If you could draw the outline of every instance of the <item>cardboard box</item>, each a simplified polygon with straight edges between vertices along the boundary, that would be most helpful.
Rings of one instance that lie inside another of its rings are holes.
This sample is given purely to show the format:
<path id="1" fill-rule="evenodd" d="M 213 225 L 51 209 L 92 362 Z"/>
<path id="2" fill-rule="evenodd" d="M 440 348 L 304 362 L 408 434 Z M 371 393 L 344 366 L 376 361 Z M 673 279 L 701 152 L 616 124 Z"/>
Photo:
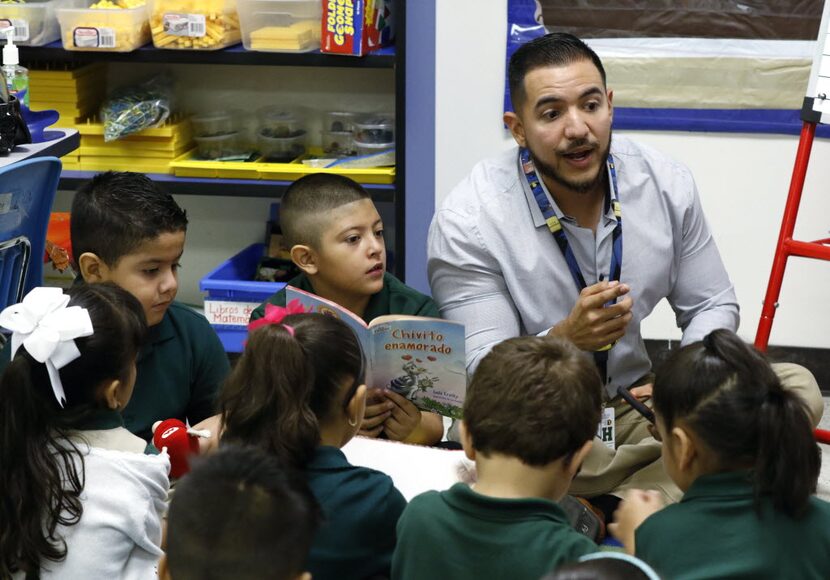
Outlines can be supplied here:
<path id="1" fill-rule="evenodd" d="M 323 4 L 322 35 L 321 52 L 328 53 L 361 56 L 388 44 L 394 39 L 393 15 L 392 0 L 321 0 Z"/>

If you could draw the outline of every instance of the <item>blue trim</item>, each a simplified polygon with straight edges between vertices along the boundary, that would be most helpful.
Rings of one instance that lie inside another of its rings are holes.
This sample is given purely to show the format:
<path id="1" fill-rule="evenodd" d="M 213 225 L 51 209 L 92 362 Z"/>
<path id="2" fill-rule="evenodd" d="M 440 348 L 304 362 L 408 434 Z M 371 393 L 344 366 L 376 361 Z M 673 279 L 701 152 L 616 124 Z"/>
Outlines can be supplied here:
<path id="1" fill-rule="evenodd" d="M 694 131 L 706 132 L 788 134 L 796 135 L 800 133 L 803 123 L 800 116 L 801 110 L 759 109 L 698 109 L 614 107 L 614 128 L 620 130 Z M 830 126 L 817 125 L 816 137 L 830 138 Z"/>
<path id="2" fill-rule="evenodd" d="M 435 116 L 436 9 L 435 0 L 420 0 L 405 3 L 406 9 L 406 127 L 405 216 L 405 280 L 407 285 L 425 293 L 430 293 L 427 277 L 426 262 L 427 233 L 435 210 Z"/>

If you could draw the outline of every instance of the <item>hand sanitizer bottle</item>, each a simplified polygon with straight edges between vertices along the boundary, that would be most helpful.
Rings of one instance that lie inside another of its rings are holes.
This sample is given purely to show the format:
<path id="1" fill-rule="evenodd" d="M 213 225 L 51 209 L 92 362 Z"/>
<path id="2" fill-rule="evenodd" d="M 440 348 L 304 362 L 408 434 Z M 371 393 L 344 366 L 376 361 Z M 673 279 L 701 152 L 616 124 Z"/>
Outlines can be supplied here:
<path id="1" fill-rule="evenodd" d="M 3 47 L 2 56 L 2 71 L 9 94 L 14 95 L 21 105 L 28 108 L 29 104 L 29 80 L 28 69 L 19 65 L 19 59 L 18 48 L 14 43 L 14 27 L 7 27 L 0 30 L 0 34 L 6 34 L 7 44 Z"/>

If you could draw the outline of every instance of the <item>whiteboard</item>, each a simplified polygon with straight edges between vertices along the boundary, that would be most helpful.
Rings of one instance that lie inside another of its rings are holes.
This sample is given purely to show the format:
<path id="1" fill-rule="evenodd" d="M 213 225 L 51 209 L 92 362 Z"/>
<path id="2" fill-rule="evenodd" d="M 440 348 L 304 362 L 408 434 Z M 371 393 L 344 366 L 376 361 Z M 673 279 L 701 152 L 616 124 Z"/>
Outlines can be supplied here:
<path id="1" fill-rule="evenodd" d="M 825 0 L 821 24 L 818 37 L 807 90 L 802 111 L 802 119 L 806 121 L 825 124 L 830 123 L 830 30 L 828 30 L 828 13 L 830 13 L 830 3 Z"/>

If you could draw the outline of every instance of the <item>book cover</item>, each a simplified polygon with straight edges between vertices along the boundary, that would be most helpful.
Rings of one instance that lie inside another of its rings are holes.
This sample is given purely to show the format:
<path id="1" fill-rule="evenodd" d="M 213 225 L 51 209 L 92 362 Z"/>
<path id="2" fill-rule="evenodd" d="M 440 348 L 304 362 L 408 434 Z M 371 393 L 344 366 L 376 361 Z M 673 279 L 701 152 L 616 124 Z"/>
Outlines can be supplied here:
<path id="1" fill-rule="evenodd" d="M 366 383 L 369 388 L 387 388 L 407 398 L 423 410 L 432 411 L 456 419 L 461 418 L 466 386 L 465 328 L 460 323 L 436 318 L 402 315 L 389 315 L 376 318 L 367 324 L 358 316 L 337 304 L 291 286 L 286 286 L 286 304 L 296 299 L 310 311 L 336 316 L 353 328 L 363 348 L 367 361 Z"/>

